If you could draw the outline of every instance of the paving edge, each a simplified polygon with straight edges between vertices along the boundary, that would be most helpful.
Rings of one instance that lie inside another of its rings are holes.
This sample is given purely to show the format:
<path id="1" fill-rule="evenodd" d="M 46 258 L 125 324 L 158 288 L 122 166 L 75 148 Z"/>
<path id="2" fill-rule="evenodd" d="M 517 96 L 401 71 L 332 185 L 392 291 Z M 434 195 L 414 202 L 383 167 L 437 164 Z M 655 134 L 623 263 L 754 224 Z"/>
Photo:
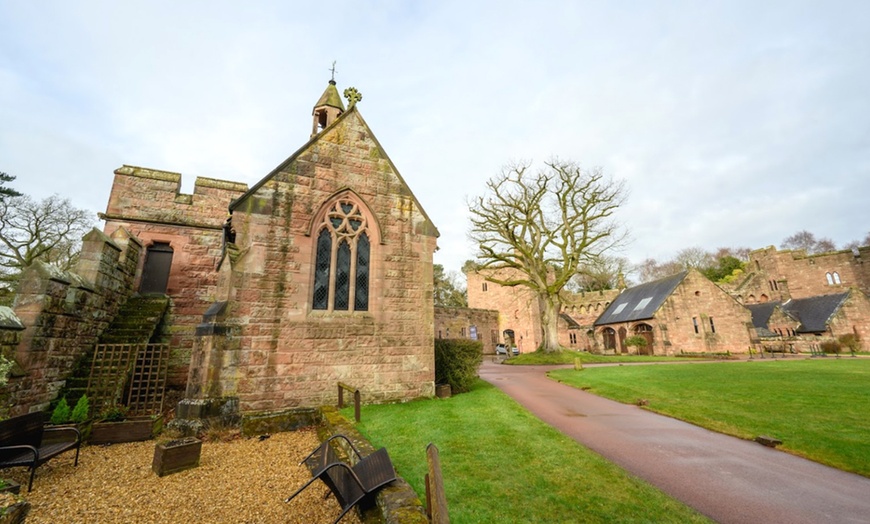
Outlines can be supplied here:
<path id="1" fill-rule="evenodd" d="M 424 507 L 416 493 L 402 477 L 398 476 L 397 480 L 377 493 L 375 503 L 370 508 L 366 508 L 361 511 L 361 519 L 368 524 L 378 523 L 393 524 L 402 524 L 429 523 Z M 375 451 L 374 447 L 359 433 L 351 422 L 340 414 L 336 408 L 331 406 L 325 406 L 320 409 L 322 416 L 322 424 L 318 428 L 318 435 L 322 441 L 335 434 L 343 434 L 351 440 L 363 456 L 367 455 Z M 348 448 L 343 450 L 350 460 L 354 461 L 355 457 Z M 342 449 L 346 445 L 340 438 L 332 442 L 340 442 Z M 421 457 L 425 457 L 424 450 L 421 450 Z"/>

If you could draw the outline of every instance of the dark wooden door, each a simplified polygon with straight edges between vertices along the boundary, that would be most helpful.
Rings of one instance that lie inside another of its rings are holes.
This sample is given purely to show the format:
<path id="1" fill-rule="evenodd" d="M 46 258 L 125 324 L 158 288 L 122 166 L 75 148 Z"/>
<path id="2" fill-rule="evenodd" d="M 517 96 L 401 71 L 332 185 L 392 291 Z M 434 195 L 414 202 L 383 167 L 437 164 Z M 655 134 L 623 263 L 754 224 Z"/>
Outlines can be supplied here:
<path id="1" fill-rule="evenodd" d="M 139 292 L 143 294 L 151 294 L 155 293 L 166 294 L 167 287 L 173 255 L 173 250 L 168 243 L 156 243 L 148 247 L 140 285 Z"/>

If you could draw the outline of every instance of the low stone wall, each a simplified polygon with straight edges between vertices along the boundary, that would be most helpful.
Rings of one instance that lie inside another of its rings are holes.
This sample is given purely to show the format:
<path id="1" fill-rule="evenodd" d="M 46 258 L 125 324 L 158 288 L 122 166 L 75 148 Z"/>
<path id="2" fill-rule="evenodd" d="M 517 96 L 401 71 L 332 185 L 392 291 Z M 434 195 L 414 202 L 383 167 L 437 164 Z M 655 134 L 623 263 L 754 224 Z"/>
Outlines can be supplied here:
<path id="1" fill-rule="evenodd" d="M 415 492 L 400 475 L 397 480 L 377 493 L 375 506 L 362 510 L 362 517 L 365 522 L 382 522 L 388 524 L 402 524 L 429 523 L 424 506 Z M 343 434 L 350 439 L 363 456 L 367 455 L 375 451 L 374 447 L 356 430 L 352 423 L 345 418 L 333 407 L 321 407 L 323 423 L 318 429 L 320 440 L 324 441 L 331 436 L 337 434 Z M 355 456 L 348 448 L 344 453 L 352 463 Z M 425 460 L 425 450 L 421 448 L 421 460 Z M 335 441 L 343 444 L 342 438 Z"/>
<path id="2" fill-rule="evenodd" d="M 484 354 L 495 354 L 495 346 L 499 341 L 498 311 L 484 309 L 435 307 L 434 311 L 435 331 L 435 338 L 461 338 L 477 340 L 482 343 L 482 350 Z"/>

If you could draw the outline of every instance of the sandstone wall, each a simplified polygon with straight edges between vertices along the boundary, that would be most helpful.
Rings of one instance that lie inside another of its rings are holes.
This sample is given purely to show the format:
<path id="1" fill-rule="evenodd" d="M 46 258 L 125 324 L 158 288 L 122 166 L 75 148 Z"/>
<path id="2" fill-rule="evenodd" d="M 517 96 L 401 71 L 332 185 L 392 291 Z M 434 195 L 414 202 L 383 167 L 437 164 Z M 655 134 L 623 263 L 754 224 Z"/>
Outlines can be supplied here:
<path id="1" fill-rule="evenodd" d="M 495 346 L 499 341 L 498 311 L 468 308 L 457 308 L 435 307 L 434 312 L 435 338 L 473 338 L 482 342 L 483 346 L 482 350 L 484 354 L 495 354 Z M 473 333 L 477 337 L 472 337 Z"/>
<path id="2" fill-rule="evenodd" d="M 115 316 L 120 306 L 130 296 L 135 269 L 141 247 L 140 242 L 123 229 L 115 232 L 112 239 L 95 229 L 84 237 L 80 258 L 74 272 L 64 272 L 41 262 L 36 262 L 22 273 L 13 308 L 14 313 L 24 327 L 15 351 L 18 370 L 6 388 L 10 405 L 10 416 L 45 409 L 64 384 L 76 361 L 93 348 L 99 336 Z"/>
<path id="3" fill-rule="evenodd" d="M 666 300 L 656 317 L 659 322 L 656 331 L 656 336 L 662 339 L 664 354 L 677 354 L 681 351 L 690 352 L 717 352 L 746 353 L 750 345 L 750 341 L 753 334 L 750 312 L 715 284 L 696 271 L 691 271 L 670 297 Z M 696 334 L 693 319 L 698 321 L 698 329 Z"/>
<path id="4" fill-rule="evenodd" d="M 205 335 L 195 361 L 208 361 L 204 352 L 217 345 L 225 349 L 210 354 L 221 360 L 219 378 L 206 369 L 191 369 L 192 390 L 238 396 L 243 412 L 270 411 L 335 403 L 338 380 L 363 390 L 363 401 L 401 400 L 434 394 L 432 259 L 438 234 L 356 110 L 352 109 L 272 172 L 235 206 L 232 219 L 237 232 L 236 244 L 221 264 L 221 284 L 227 286 L 217 294 L 228 301 L 225 324 L 217 330 L 225 335 Z M 359 202 L 371 239 L 369 301 L 368 311 L 324 311 L 312 309 L 312 288 L 316 229 L 325 209 L 340 194 Z"/>
<path id="5" fill-rule="evenodd" d="M 114 183 L 106 211 L 102 216 L 106 221 L 104 230 L 108 235 L 122 227 L 141 239 L 146 248 L 156 242 L 167 243 L 174 249 L 167 290 L 172 302 L 165 334 L 172 349 L 172 354 L 168 381 L 171 386 L 183 387 L 186 382 L 191 350 L 194 343 L 196 326 L 209 306 L 216 300 L 217 265 L 222 255 L 223 241 L 223 225 L 228 216 L 228 207 L 231 201 L 247 191 L 247 185 L 197 176 L 193 194 L 180 194 L 181 174 L 126 165 L 115 171 Z M 136 289 L 138 286 L 147 250 L 142 250 L 136 271 Z"/>
<path id="6" fill-rule="evenodd" d="M 774 246 L 752 251 L 747 268 L 747 277 L 734 286 L 727 289 L 745 303 L 762 302 L 769 300 L 780 300 L 785 301 L 791 298 L 803 298 L 829 294 L 840 293 L 850 288 L 858 289 L 870 295 L 870 266 L 867 262 L 870 257 L 870 246 L 860 247 L 856 255 L 852 250 L 839 251 L 815 255 L 808 255 L 803 251 L 778 251 Z M 827 280 L 830 274 L 833 281 Z"/>
<path id="7" fill-rule="evenodd" d="M 491 282 L 486 281 L 486 271 L 471 271 L 466 274 L 468 302 L 470 308 L 495 310 L 499 312 L 498 322 L 499 338 L 499 343 L 509 343 L 505 338 L 504 330 L 513 330 L 515 335 L 514 343 L 518 348 L 520 352 L 533 352 L 542 344 L 542 333 L 540 319 L 540 307 L 536 297 L 526 288 L 521 286 L 507 287 Z"/>

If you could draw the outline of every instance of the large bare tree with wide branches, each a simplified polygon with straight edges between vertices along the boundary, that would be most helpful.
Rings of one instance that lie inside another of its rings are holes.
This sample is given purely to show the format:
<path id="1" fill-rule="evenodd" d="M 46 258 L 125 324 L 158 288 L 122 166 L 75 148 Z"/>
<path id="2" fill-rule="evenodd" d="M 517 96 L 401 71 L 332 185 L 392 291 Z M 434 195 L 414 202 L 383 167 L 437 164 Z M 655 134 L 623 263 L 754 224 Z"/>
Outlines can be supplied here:
<path id="1" fill-rule="evenodd" d="M 477 245 L 478 268 L 487 280 L 505 286 L 526 286 L 536 298 L 541 315 L 542 347 L 546 352 L 558 350 L 558 320 L 561 308 L 560 292 L 584 264 L 591 263 L 624 240 L 625 234 L 614 218 L 614 213 L 623 202 L 626 195 L 624 183 L 606 176 L 600 168 L 584 169 L 574 162 L 555 159 L 545 163 L 544 168 L 533 172 L 528 162 L 508 166 L 487 182 L 487 194 L 470 200 L 471 226 L 469 236 Z"/>
<path id="2" fill-rule="evenodd" d="M 0 199 L 0 287 L 13 288 L 21 271 L 36 260 L 41 260 L 66 270 L 71 268 L 77 259 L 81 236 L 92 227 L 94 221 L 89 212 L 74 207 L 68 199 L 55 195 L 38 201 L 24 195 L 6 199 Z"/>

